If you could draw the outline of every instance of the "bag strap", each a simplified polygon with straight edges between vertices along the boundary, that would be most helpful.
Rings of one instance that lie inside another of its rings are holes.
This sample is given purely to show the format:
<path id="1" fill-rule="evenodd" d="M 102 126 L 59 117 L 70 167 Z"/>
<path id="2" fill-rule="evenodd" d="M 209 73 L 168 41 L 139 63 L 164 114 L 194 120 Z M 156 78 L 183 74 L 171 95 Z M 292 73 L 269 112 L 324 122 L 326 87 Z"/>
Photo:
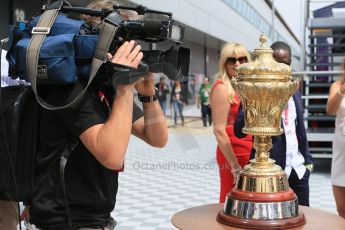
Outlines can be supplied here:
<path id="1" fill-rule="evenodd" d="M 45 38 L 49 32 L 57 17 L 58 13 L 60 9 L 47 9 L 41 16 L 37 25 L 33 28 L 32 33 L 33 35 L 27 48 L 26 62 L 27 64 L 27 73 L 31 83 L 33 91 L 39 104 L 44 108 L 50 110 L 57 110 L 66 108 L 74 104 L 80 100 L 87 90 L 97 73 L 102 64 L 106 62 L 107 58 L 107 53 L 115 34 L 118 27 L 104 21 L 101 26 L 101 31 L 96 48 L 95 55 L 92 61 L 91 70 L 87 84 L 80 94 L 74 98 L 71 102 L 65 105 L 61 106 L 54 106 L 50 104 L 45 101 L 38 95 L 37 90 L 37 72 L 38 60 L 41 47 Z"/>
<path id="2" fill-rule="evenodd" d="M 78 143 L 76 140 L 75 142 L 73 142 L 66 144 L 63 152 L 60 158 L 59 171 L 60 176 L 60 180 L 62 187 L 64 198 L 65 203 L 66 207 L 66 213 L 68 220 L 69 226 L 72 227 L 72 221 L 70 212 L 69 205 L 67 197 L 65 179 L 65 167 L 67 163 L 67 161 L 69 157 L 76 147 L 77 147 Z"/>

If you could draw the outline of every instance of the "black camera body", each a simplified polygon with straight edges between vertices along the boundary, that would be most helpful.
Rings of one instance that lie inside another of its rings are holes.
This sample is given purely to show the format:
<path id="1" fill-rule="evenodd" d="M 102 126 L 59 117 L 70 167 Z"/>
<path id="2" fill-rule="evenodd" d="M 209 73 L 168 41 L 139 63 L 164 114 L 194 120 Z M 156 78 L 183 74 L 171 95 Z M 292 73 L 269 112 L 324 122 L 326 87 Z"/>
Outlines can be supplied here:
<path id="1" fill-rule="evenodd" d="M 139 67 L 141 73 L 147 71 L 156 73 L 161 72 L 168 76 L 169 79 L 174 80 L 183 81 L 186 76 L 188 76 L 189 71 L 190 53 L 190 49 L 181 46 L 184 33 L 184 27 L 176 23 L 172 18 L 172 13 L 157 11 L 148 9 L 140 5 L 136 7 L 121 6 L 117 4 L 113 6 L 114 10 L 104 9 L 100 10 L 96 10 L 79 7 L 63 6 L 62 10 L 66 12 L 74 12 L 81 13 L 93 16 L 98 16 L 108 23 L 110 23 L 118 27 L 115 34 L 114 39 L 109 50 L 112 51 L 116 50 L 124 41 L 133 40 L 139 40 L 148 43 L 155 43 L 167 41 L 174 43 L 175 44 L 165 51 L 159 50 L 143 50 L 144 55 L 143 60 Z M 136 11 L 140 16 L 147 13 L 153 13 L 166 16 L 166 20 L 149 19 L 139 20 L 123 20 L 119 12 L 120 9 Z M 123 66 L 117 68 L 116 64 L 108 63 L 105 67 L 107 74 L 116 75 L 128 74 L 128 71 L 122 72 Z M 99 30 L 92 26 L 85 23 L 81 28 L 81 33 L 86 34 L 99 34 Z M 118 79 L 125 79 L 123 76 L 122 77 L 118 77 Z"/>

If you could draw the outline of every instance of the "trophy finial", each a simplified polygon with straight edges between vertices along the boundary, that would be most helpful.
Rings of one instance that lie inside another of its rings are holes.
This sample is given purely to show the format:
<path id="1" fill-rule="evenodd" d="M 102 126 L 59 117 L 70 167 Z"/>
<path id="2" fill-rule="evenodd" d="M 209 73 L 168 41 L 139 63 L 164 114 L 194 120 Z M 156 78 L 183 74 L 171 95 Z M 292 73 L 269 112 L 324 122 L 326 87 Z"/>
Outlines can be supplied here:
<path id="1" fill-rule="evenodd" d="M 236 67 L 236 69 L 238 76 L 242 76 L 246 78 L 237 78 L 238 81 L 242 81 L 244 79 L 255 79 L 252 75 L 258 76 L 256 75 L 274 76 L 288 82 L 291 77 L 291 69 L 289 66 L 279 63 L 275 61 L 272 55 L 274 51 L 268 46 L 267 41 L 268 39 L 266 35 L 262 32 L 259 37 L 260 44 L 259 47 L 255 48 L 253 52 L 254 60 L 253 62 L 245 63 L 240 65 Z M 262 80 L 262 76 L 260 79 Z"/>
<path id="2" fill-rule="evenodd" d="M 259 39 L 261 43 L 260 47 L 265 48 L 266 46 L 267 36 L 263 33 L 261 34 Z"/>

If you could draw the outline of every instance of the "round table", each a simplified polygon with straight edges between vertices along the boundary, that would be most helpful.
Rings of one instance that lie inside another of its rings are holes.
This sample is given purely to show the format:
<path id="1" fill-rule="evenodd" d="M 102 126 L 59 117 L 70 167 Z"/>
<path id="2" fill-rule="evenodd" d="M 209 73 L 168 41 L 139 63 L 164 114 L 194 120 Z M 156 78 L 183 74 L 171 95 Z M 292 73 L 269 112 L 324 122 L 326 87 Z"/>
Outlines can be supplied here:
<path id="1" fill-rule="evenodd" d="M 223 208 L 223 204 L 208 204 L 210 205 L 205 205 L 186 209 L 174 214 L 171 221 L 173 225 L 179 229 L 186 230 L 196 230 L 194 229 L 203 230 L 235 230 L 240 228 L 233 227 L 221 224 L 217 222 L 216 218 L 219 211 Z M 302 206 L 299 206 L 301 211 L 304 213 L 306 220 L 306 224 L 302 226 L 295 228 L 290 229 L 298 229 L 321 230 L 327 229 L 338 230 L 345 230 L 345 220 L 337 215 L 319 209 Z"/>

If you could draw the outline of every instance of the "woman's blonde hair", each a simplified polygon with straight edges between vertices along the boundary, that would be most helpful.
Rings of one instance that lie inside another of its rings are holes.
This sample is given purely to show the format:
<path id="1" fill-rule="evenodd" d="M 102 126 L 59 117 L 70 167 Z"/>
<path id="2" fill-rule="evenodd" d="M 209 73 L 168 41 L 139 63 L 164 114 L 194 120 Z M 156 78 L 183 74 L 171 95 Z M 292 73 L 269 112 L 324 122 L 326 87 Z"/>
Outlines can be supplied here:
<path id="1" fill-rule="evenodd" d="M 244 45 L 239 43 L 234 42 L 232 43 L 228 43 L 224 45 L 221 51 L 219 62 L 218 69 L 217 79 L 222 80 L 222 82 L 226 85 L 228 92 L 227 98 L 230 103 L 234 103 L 234 99 L 235 93 L 232 87 L 230 80 L 233 76 L 228 76 L 227 72 L 226 67 L 227 58 L 231 57 L 240 56 L 246 56 L 249 63 L 251 60 L 250 54 Z"/>
<path id="2" fill-rule="evenodd" d="M 97 0 L 90 3 L 86 6 L 86 8 L 93 9 L 105 9 L 114 10 L 113 5 L 119 3 L 113 0 Z M 81 17 L 84 20 L 89 24 L 91 24 L 96 25 L 101 23 L 102 22 L 100 17 L 86 15 L 82 14 Z M 128 10 L 120 10 L 120 14 L 126 19 L 138 19 L 139 16 L 138 15 L 136 12 Z"/>

